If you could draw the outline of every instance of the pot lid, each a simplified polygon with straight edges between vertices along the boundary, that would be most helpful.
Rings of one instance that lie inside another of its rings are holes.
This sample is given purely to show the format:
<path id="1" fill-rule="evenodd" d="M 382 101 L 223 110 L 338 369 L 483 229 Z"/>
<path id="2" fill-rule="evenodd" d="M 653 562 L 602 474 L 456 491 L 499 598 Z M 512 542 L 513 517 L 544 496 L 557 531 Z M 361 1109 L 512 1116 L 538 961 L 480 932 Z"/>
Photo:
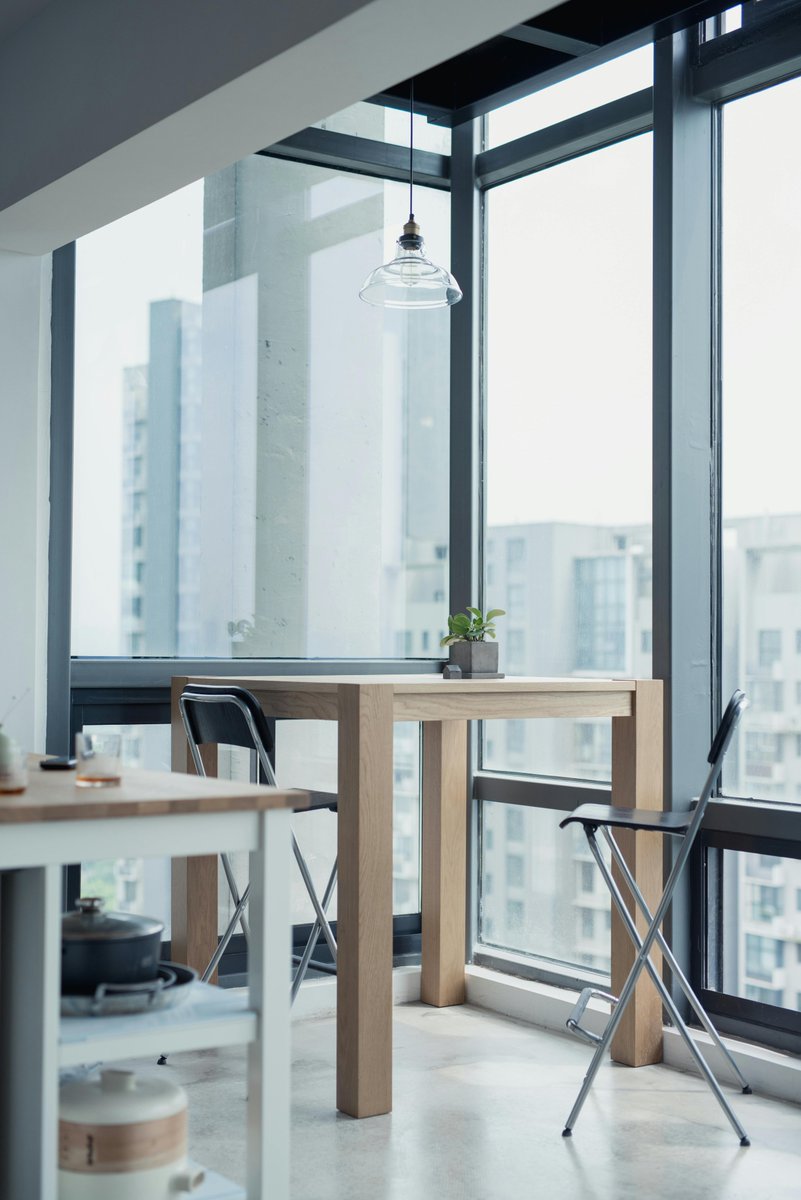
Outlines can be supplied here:
<path id="1" fill-rule="evenodd" d="M 133 913 L 113 912 L 103 912 L 103 899 L 97 897 L 86 897 L 76 900 L 76 910 L 62 917 L 62 939 L 67 941 L 76 940 L 122 940 L 153 936 L 163 932 L 163 923 L 153 918 Z"/>

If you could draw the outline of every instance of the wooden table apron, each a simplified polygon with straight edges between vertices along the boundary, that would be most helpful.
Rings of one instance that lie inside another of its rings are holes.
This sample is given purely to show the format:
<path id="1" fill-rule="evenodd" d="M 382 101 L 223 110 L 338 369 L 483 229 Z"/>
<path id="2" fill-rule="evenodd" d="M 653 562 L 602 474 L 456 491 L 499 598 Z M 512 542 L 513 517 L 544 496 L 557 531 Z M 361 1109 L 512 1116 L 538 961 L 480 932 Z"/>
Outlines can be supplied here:
<path id="1" fill-rule="evenodd" d="M 393 725 L 395 721 L 423 722 L 422 873 L 422 1001 L 439 1006 L 462 1004 L 465 999 L 467 818 L 467 721 L 481 719 L 612 717 L 612 800 L 618 805 L 662 809 L 662 686 L 660 681 L 506 679 L 487 681 L 446 681 L 436 675 L 418 676 L 328 676 L 238 677 L 225 680 L 253 691 L 269 718 L 338 721 L 338 844 L 337 1107 L 356 1118 L 390 1112 L 392 1104 L 392 853 Z M 202 968 L 216 945 L 215 859 L 174 861 L 173 936 L 182 948 L 181 959 Z M 613 1043 L 613 1057 L 629 1065 L 640 1065 L 661 1059 L 661 1005 L 652 983 L 643 977 Z M 647 901 L 655 903 L 662 889 L 662 853 L 657 835 L 639 834 L 621 839 L 624 852 Z M 185 683 L 221 683 L 219 677 L 178 677 L 173 680 L 173 768 L 192 771 L 177 704 Z M 619 990 L 634 956 L 618 914 L 612 914 L 612 988 Z"/>

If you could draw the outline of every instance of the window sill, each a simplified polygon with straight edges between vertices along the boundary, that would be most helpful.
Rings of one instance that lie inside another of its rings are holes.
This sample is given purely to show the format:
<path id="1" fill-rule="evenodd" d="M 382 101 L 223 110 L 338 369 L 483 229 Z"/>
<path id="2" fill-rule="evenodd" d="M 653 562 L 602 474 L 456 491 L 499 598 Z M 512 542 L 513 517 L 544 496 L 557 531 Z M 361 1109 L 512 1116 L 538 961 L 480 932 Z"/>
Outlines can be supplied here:
<path id="1" fill-rule="evenodd" d="M 576 994 L 571 990 L 532 981 L 518 979 L 486 968 L 468 965 L 466 969 L 467 1003 L 566 1035 L 565 1022 L 575 1003 Z M 797 1104 L 801 1095 L 801 1059 L 738 1039 L 727 1037 L 723 1040 L 756 1093 Z M 695 1073 L 695 1067 L 678 1031 L 670 1026 L 663 1029 L 664 1061 L 666 1066 Z M 730 1077 L 719 1054 L 704 1031 L 693 1030 L 692 1035 L 722 1083 Z M 609 1013 L 609 1005 L 592 999 L 581 1022 L 595 1033 L 602 1033 Z"/>

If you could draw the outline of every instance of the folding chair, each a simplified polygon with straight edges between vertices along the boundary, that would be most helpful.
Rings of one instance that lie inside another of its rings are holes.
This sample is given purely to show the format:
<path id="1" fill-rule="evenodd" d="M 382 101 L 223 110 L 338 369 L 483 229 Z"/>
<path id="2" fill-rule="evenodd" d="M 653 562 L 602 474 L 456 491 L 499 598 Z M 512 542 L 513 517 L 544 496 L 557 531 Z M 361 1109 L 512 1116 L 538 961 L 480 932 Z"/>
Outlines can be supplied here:
<path id="1" fill-rule="evenodd" d="M 251 778 L 276 787 L 276 780 L 273 767 L 274 745 L 271 729 L 256 698 L 244 688 L 233 686 L 187 685 L 180 698 L 179 706 L 193 762 L 198 775 L 206 775 L 199 747 L 204 744 L 220 744 L 247 748 L 251 753 Z M 337 862 L 335 858 L 322 898 L 318 897 L 308 866 L 293 831 L 292 847 L 299 870 L 315 912 L 315 919 L 302 955 L 291 956 L 296 968 L 291 987 L 292 1003 L 310 966 L 327 973 L 335 973 L 337 952 L 336 941 L 326 914 L 337 880 Z M 250 883 L 240 895 L 228 854 L 221 852 L 220 857 L 234 906 L 233 915 L 200 979 L 205 982 L 212 976 L 239 923 L 248 942 L 250 933 L 246 915 Z M 300 813 L 324 809 L 337 812 L 337 803 L 329 794 L 312 792 L 310 807 L 295 810 Z M 334 965 L 312 959 L 321 935 L 327 942 Z"/>
<path id="2" fill-rule="evenodd" d="M 574 822 L 582 825 L 592 854 L 610 891 L 614 904 L 637 951 L 635 959 L 619 998 L 590 988 L 583 990 L 567 1023 L 567 1029 L 597 1047 L 575 1103 L 565 1125 L 563 1136 L 571 1135 L 606 1050 L 621 1020 L 642 970 L 647 970 L 672 1020 L 685 1042 L 689 1051 L 736 1133 L 742 1146 L 751 1145 L 748 1138 L 691 1035 L 657 969 L 649 956 L 652 946 L 656 943 L 700 1022 L 729 1063 L 745 1094 L 751 1094 L 751 1089 L 689 984 L 661 932 L 662 924 L 702 823 L 707 806 L 722 767 L 723 759 L 741 715 L 749 702 L 739 689 L 732 696 L 713 741 L 708 760 L 710 768 L 700 797 L 691 812 L 659 812 L 592 804 L 581 805 L 559 825 L 561 829 Z M 610 828 L 656 832 L 683 839 L 655 913 L 651 913 L 611 833 Z M 647 933 L 641 937 L 612 873 L 603 858 L 595 836 L 599 828 L 638 908 L 648 923 Z M 603 1037 L 581 1026 L 580 1019 L 593 995 L 611 1002 L 612 1012 Z"/>

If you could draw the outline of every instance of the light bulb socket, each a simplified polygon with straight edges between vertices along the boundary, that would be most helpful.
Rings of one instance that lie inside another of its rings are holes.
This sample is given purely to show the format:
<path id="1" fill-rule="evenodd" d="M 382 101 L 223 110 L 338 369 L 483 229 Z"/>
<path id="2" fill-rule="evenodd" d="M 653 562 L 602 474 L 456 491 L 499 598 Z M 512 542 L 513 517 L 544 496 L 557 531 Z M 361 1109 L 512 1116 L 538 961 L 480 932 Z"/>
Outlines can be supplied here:
<path id="1" fill-rule="evenodd" d="M 414 220 L 414 215 L 410 213 L 410 217 L 403 227 L 403 232 L 399 240 L 399 245 L 405 249 L 420 250 L 423 245 L 423 239 L 420 233 L 420 227 Z"/>

